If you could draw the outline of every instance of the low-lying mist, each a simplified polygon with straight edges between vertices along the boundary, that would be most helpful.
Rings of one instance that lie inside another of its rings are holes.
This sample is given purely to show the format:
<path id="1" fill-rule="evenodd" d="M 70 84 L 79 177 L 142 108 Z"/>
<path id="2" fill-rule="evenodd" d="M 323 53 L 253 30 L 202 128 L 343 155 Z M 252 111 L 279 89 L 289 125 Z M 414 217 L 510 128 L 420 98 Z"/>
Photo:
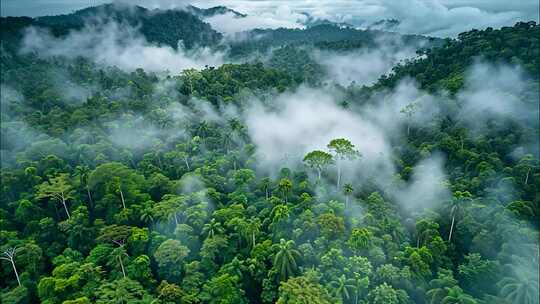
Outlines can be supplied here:
<path id="1" fill-rule="evenodd" d="M 45 29 L 33 27 L 26 30 L 21 49 L 23 53 L 35 52 L 40 56 L 46 58 L 57 56 L 63 56 L 69 58 L 83 57 L 94 61 L 99 64 L 118 67 L 125 70 L 132 71 L 138 68 L 142 68 L 147 71 L 159 72 L 168 71 L 178 73 L 183 70 L 192 68 L 201 69 L 207 66 L 220 66 L 224 61 L 224 54 L 205 47 L 197 47 L 191 50 L 184 49 L 180 40 L 178 50 L 168 46 L 158 46 L 150 43 L 134 28 L 128 25 L 110 21 L 105 23 L 87 24 L 83 29 L 70 31 L 65 37 L 55 37 Z"/>

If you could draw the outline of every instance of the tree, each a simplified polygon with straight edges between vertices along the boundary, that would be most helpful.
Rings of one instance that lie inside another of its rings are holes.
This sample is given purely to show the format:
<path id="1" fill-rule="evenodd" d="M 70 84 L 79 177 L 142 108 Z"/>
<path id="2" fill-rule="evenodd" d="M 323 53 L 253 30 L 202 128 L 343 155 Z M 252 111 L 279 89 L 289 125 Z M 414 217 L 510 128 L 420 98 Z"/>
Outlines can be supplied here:
<path id="1" fill-rule="evenodd" d="M 90 205 L 91 207 L 93 203 L 89 185 L 88 180 L 90 172 L 91 171 L 89 167 L 85 165 L 80 165 L 75 168 L 75 174 L 79 177 L 79 181 L 80 185 L 84 186 L 86 190 Z"/>
<path id="2" fill-rule="evenodd" d="M 382 283 L 370 291 L 368 295 L 369 303 L 378 304 L 395 304 L 408 303 L 403 301 L 408 299 L 408 297 L 405 293 L 400 295 L 400 292 L 396 290 L 391 286 L 386 283 Z"/>
<path id="3" fill-rule="evenodd" d="M 416 112 L 418 108 L 419 104 L 418 102 L 412 102 L 408 104 L 405 107 L 399 111 L 403 114 L 406 116 L 407 122 L 407 136 L 411 135 L 410 134 L 410 129 L 411 119 L 412 117 Z"/>
<path id="4" fill-rule="evenodd" d="M 497 284 L 501 287 L 500 292 L 500 296 L 507 300 L 509 303 L 538 304 L 538 296 L 539 292 L 538 281 L 533 279 L 529 278 L 520 279 L 515 277 L 507 277 L 503 279 Z"/>
<path id="5" fill-rule="evenodd" d="M 320 228 L 321 234 L 328 240 L 339 238 L 343 234 L 345 230 L 345 226 L 343 218 L 334 214 L 333 212 L 327 212 L 322 214 L 317 218 L 317 222 Z"/>
<path id="6" fill-rule="evenodd" d="M 343 191 L 345 195 L 346 200 L 345 207 L 346 205 L 346 209 L 349 205 L 349 199 L 352 194 L 354 190 L 352 184 L 348 183 L 346 183 L 343 188 Z"/>
<path id="7" fill-rule="evenodd" d="M 179 283 L 183 271 L 184 261 L 188 255 L 190 251 L 187 247 L 182 245 L 179 240 L 174 240 L 170 239 L 163 242 L 157 249 L 154 254 L 154 257 L 159 267 L 159 272 L 162 278 L 169 280 L 167 281 L 175 282 Z"/>
<path id="8" fill-rule="evenodd" d="M 114 260 L 118 260 L 124 278 L 126 278 L 126 274 L 123 261 L 123 256 L 128 257 L 127 251 L 125 249 L 124 244 L 125 246 L 124 241 L 114 241 L 114 243 L 119 246 L 111 252 L 111 256 L 112 256 Z"/>
<path id="9" fill-rule="evenodd" d="M 259 218 L 252 218 L 248 220 L 244 230 L 244 234 L 251 242 L 251 248 L 254 248 L 256 243 L 256 238 L 257 234 L 259 234 L 261 227 L 261 222 Z"/>
<path id="10" fill-rule="evenodd" d="M 340 189 L 341 175 L 341 169 L 342 161 L 347 160 L 354 160 L 362 155 L 356 150 L 354 145 L 348 140 L 343 138 L 338 138 L 330 141 L 330 142 L 327 146 L 334 155 L 336 162 L 338 171 L 337 178 L 337 182 L 336 189 Z"/>
<path id="11" fill-rule="evenodd" d="M 268 200 L 269 198 L 269 188 L 270 188 L 272 183 L 270 178 L 268 177 L 266 177 L 261 179 L 260 184 L 264 189 L 265 193 L 265 199 Z"/>
<path id="12" fill-rule="evenodd" d="M 447 296 L 443 298 L 441 304 L 477 304 L 478 302 L 471 296 L 463 292 L 463 290 L 457 286 L 456 286 L 449 288 L 447 286 Z"/>
<path id="13" fill-rule="evenodd" d="M 177 195 L 169 194 L 163 195 L 162 201 L 155 205 L 154 206 L 154 214 L 160 219 L 171 222 L 174 222 L 174 227 L 176 227 L 179 223 L 178 215 L 182 209 L 185 203 L 186 197 Z"/>
<path id="14" fill-rule="evenodd" d="M 450 215 L 452 219 L 451 221 L 451 225 L 448 238 L 448 242 L 451 242 L 451 240 L 455 223 L 455 219 L 458 212 L 460 208 L 462 208 L 464 204 L 471 201 L 471 194 L 467 191 L 456 191 L 453 196 L 453 198 L 451 201 L 451 208 Z"/>
<path id="15" fill-rule="evenodd" d="M 203 233 L 207 235 L 208 238 L 213 238 L 216 234 L 220 234 L 224 232 L 224 230 L 220 222 L 219 222 L 215 220 L 217 219 L 213 218 L 209 222 L 204 225 L 203 229 Z"/>
<path id="16" fill-rule="evenodd" d="M 278 272 L 281 281 L 285 280 L 296 272 L 297 268 L 297 261 L 300 257 L 300 253 L 294 248 L 294 241 L 290 240 L 280 239 L 280 243 L 276 245 L 278 251 L 274 257 L 273 266 Z"/>
<path id="17" fill-rule="evenodd" d="M 149 298 L 143 288 L 139 283 L 128 278 L 122 278 L 109 283 L 106 283 L 100 286 L 96 293 L 98 297 L 96 303 L 99 304 L 117 303 L 120 304 L 139 304 L 148 303 Z"/>
<path id="18" fill-rule="evenodd" d="M 331 282 L 330 285 L 333 289 L 334 293 L 334 296 L 337 297 L 341 298 L 345 300 L 349 300 L 351 295 L 350 291 L 351 292 L 355 290 L 355 280 L 353 279 L 348 279 L 344 276 L 346 275 L 342 275 L 336 280 Z"/>
<path id="19" fill-rule="evenodd" d="M 354 228 L 351 233 L 351 235 L 348 241 L 348 245 L 352 248 L 356 250 L 361 250 L 368 249 L 371 244 L 372 234 L 372 232 L 367 228 Z"/>
<path id="20" fill-rule="evenodd" d="M 73 189 L 69 182 L 69 178 L 68 174 L 64 173 L 52 178 L 38 186 L 38 190 L 37 197 L 39 199 L 47 198 L 51 198 L 62 204 L 64 208 L 68 218 L 70 218 L 70 214 L 67 205 L 67 200 L 74 198 L 73 197 Z"/>
<path id="21" fill-rule="evenodd" d="M 15 263 L 15 257 L 20 248 L 15 247 L 11 247 L 4 250 L 4 251 L 0 257 L 0 259 L 2 259 L 10 262 L 16 277 L 19 286 L 21 286 L 21 284 L 18 272 Z"/>
<path id="22" fill-rule="evenodd" d="M 9 291 L 5 292 L 3 292 L 0 296 L 0 303 L 7 304 L 30 304 L 28 289 L 24 286 L 19 286 Z"/>
<path id="23" fill-rule="evenodd" d="M 158 303 L 182 303 L 182 298 L 185 294 L 185 293 L 180 287 L 175 284 L 169 283 L 166 281 L 162 281 L 159 285 L 157 289 L 158 293 L 158 298 L 161 302 Z"/>
<path id="24" fill-rule="evenodd" d="M 122 182 L 120 178 L 118 177 L 113 177 L 113 178 L 110 184 L 112 191 L 118 193 L 120 197 L 123 209 L 126 209 L 126 205 L 124 196 L 124 192 L 122 188 Z"/>
<path id="25" fill-rule="evenodd" d="M 189 94 L 193 95 L 196 91 L 195 90 L 194 83 L 201 79 L 202 79 L 202 75 L 200 71 L 198 71 L 195 69 L 184 69 L 182 73 L 183 78 L 187 80 L 190 89 Z"/>
<path id="26" fill-rule="evenodd" d="M 431 288 L 426 294 L 430 304 L 436 304 L 441 303 L 442 299 L 448 295 L 448 290 L 453 287 L 457 285 L 458 282 L 454 278 L 451 270 L 441 269 L 438 273 L 436 279 L 431 280 L 429 284 Z"/>
<path id="27" fill-rule="evenodd" d="M 280 224 L 281 223 L 287 219 L 288 219 L 290 215 L 290 211 L 288 206 L 284 204 L 278 204 L 272 209 L 271 214 L 272 218 L 272 222 L 274 226 L 274 229 L 277 229 Z"/>
<path id="28" fill-rule="evenodd" d="M 498 274 L 500 273 L 500 269 L 498 261 L 494 261 L 485 259 L 482 259 L 481 255 L 477 253 L 469 253 L 464 258 L 464 262 L 458 266 L 458 278 L 462 284 L 463 289 L 473 295 L 481 296 L 475 293 L 479 290 L 486 292 L 489 292 L 491 287 L 494 286 L 498 278 Z M 496 292 L 494 289 L 492 292 Z"/>
<path id="29" fill-rule="evenodd" d="M 291 278 L 286 281 L 281 282 L 279 289 L 279 297 L 276 303 L 279 304 L 326 304 L 335 303 L 324 287 L 319 284 L 316 279 L 310 276 L 305 275 L 297 277 Z"/>
<path id="30" fill-rule="evenodd" d="M 200 297 L 205 303 L 214 304 L 242 304 L 247 302 L 244 296 L 244 291 L 238 285 L 239 278 L 237 276 L 233 276 L 227 273 L 214 277 L 204 285 Z"/>
<path id="31" fill-rule="evenodd" d="M 318 179 L 316 180 L 320 181 L 322 172 L 322 170 L 333 162 L 333 158 L 332 155 L 326 152 L 318 150 L 315 150 L 310 152 L 306 154 L 303 160 L 308 166 L 316 170 L 317 172 Z"/>
<path id="32" fill-rule="evenodd" d="M 283 178 L 279 181 L 278 186 L 279 190 L 282 192 L 285 202 L 287 203 L 289 193 L 292 188 L 292 181 L 286 178 Z"/>

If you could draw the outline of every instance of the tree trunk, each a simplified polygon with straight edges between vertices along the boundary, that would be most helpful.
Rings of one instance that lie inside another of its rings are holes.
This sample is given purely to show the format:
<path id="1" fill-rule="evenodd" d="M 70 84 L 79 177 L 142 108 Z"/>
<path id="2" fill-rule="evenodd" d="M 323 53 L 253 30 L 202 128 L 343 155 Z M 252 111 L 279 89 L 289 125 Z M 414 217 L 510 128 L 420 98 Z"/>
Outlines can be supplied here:
<path id="1" fill-rule="evenodd" d="M 156 157 L 158 161 L 158 165 L 161 171 L 162 169 L 163 171 L 163 164 L 162 166 L 161 156 L 160 158 L 159 153 L 157 153 Z"/>
<path id="2" fill-rule="evenodd" d="M 12 265 L 14 272 L 16 276 L 17 281 L 19 286 L 21 286 L 21 284 L 19 276 L 15 265 L 13 257 L 12 259 L 11 257 L 10 261 Z"/>
<path id="3" fill-rule="evenodd" d="M 526 186 L 528 184 L 528 180 L 531 169 L 529 168 L 526 175 L 525 182 Z"/>
<path id="4" fill-rule="evenodd" d="M 340 183 L 341 177 L 341 166 L 338 161 L 337 170 L 338 168 L 337 181 L 337 191 L 339 192 Z"/>
<path id="5" fill-rule="evenodd" d="M 346 200 L 345 207 L 348 208 L 349 202 L 349 197 L 350 196 L 346 195 Z"/>
<path id="6" fill-rule="evenodd" d="M 65 198 L 64 197 L 62 193 L 62 203 L 67 215 L 68 219 L 70 219 L 70 214 L 67 207 Z"/>
<path id="7" fill-rule="evenodd" d="M 119 185 L 119 189 L 122 205 L 124 210 L 125 209 L 126 209 L 125 201 L 124 198 L 123 193 L 120 186 Z"/>
<path id="8" fill-rule="evenodd" d="M 177 225 L 174 227 L 178 226 L 178 218 L 176 212 L 174 214 L 175 225 Z"/>
<path id="9" fill-rule="evenodd" d="M 189 172 L 190 171 L 191 171 L 189 163 L 187 158 L 184 158 L 184 161 Z"/>
<path id="10" fill-rule="evenodd" d="M 270 199 L 269 198 L 269 193 L 267 185 L 265 188 L 266 200 Z"/>
<path id="11" fill-rule="evenodd" d="M 452 213 L 453 214 L 452 216 L 452 220 L 449 234 L 448 241 L 449 242 L 451 241 L 452 233 L 453 233 L 453 229 L 455 221 L 455 218 L 454 209 Z"/>
<path id="12" fill-rule="evenodd" d="M 91 208 L 93 208 L 93 203 L 91 195 L 90 189 L 88 185 L 88 183 L 86 186 L 87 194 Z"/>
<path id="13" fill-rule="evenodd" d="M 252 248 L 254 248 L 256 239 L 255 237 L 255 233 L 253 231 L 252 236 Z"/>
<path id="14" fill-rule="evenodd" d="M 319 168 L 317 169 L 318 175 L 318 181 L 322 180 L 321 179 L 321 169 Z"/>
<path id="15" fill-rule="evenodd" d="M 124 278 L 126 278 L 125 270 L 123 264 L 121 256 L 118 257 L 120 264 L 121 268 Z"/>

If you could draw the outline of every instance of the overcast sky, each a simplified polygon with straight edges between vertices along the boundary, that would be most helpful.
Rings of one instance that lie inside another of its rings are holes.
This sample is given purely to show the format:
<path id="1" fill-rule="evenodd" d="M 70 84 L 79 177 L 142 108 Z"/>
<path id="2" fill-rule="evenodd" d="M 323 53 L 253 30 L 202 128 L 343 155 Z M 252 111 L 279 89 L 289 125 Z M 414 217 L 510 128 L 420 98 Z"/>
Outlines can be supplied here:
<path id="1" fill-rule="evenodd" d="M 513 24 L 518 21 L 538 20 L 539 7 L 538 0 L 291 0 L 195 0 L 191 1 L 179 0 L 122 0 L 131 3 L 135 3 L 150 8 L 168 8 L 179 7 L 191 4 L 202 7 L 209 7 L 219 5 L 224 5 L 255 17 L 248 21 L 244 20 L 242 24 L 251 27 L 264 26 L 269 27 L 273 24 L 282 26 L 290 24 L 292 28 L 296 25 L 301 12 L 307 12 L 316 17 L 334 21 L 347 22 L 359 26 L 365 25 L 386 18 L 395 18 L 402 22 L 398 30 L 405 33 L 414 33 L 445 37 L 454 36 L 461 32 L 472 28 L 499 27 Z M 66 13 L 89 6 L 110 2 L 105 0 L 1 0 L 2 16 L 36 16 Z"/>

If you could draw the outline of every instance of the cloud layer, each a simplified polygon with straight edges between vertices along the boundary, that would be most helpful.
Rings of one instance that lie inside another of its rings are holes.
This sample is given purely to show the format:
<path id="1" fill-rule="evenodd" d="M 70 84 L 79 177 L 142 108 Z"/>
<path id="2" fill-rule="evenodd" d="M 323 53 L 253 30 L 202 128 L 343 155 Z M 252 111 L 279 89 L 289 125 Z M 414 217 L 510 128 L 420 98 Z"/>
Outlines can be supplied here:
<path id="1" fill-rule="evenodd" d="M 406 33 L 423 34 L 442 37 L 455 36 L 459 33 L 473 28 L 498 27 L 511 25 L 518 21 L 538 20 L 539 3 L 535 0 L 506 1 L 498 0 L 351 0 L 321 0 L 317 1 L 305 0 L 286 1 L 282 0 L 195 0 L 192 1 L 156 0 L 145 1 L 137 0 L 128 2 L 151 8 L 182 8 L 189 4 L 207 8 L 218 5 L 223 5 L 249 15 L 245 20 L 235 19 L 228 15 L 208 19 L 217 29 L 227 33 L 259 27 L 267 28 L 284 27 L 298 27 L 302 18 L 301 13 L 307 13 L 316 18 L 348 23 L 358 26 L 365 27 L 374 22 L 383 19 L 394 18 L 402 21 L 397 30 Z M 27 15 L 32 16 L 65 13 L 88 6 L 88 1 L 59 1 L 47 0 L 39 1 L 21 0 L 7 0 L 2 3 L 2 15 Z M 94 5 L 102 4 L 111 1 L 95 0 Z"/>
<path id="2" fill-rule="evenodd" d="M 134 70 L 138 68 L 156 72 L 168 70 L 177 73 L 185 69 L 192 68 L 202 69 L 205 65 L 216 66 L 223 64 L 223 54 L 213 52 L 206 48 L 199 48 L 193 51 L 187 51 L 179 47 L 177 51 L 168 46 L 157 46 L 149 43 L 133 27 L 112 22 L 98 25 L 87 25 L 83 30 L 70 32 L 66 37 L 58 38 L 39 28 L 32 27 L 27 30 L 23 42 L 22 52 L 36 52 L 41 56 L 47 57 L 58 56 L 65 56 L 69 58 L 75 58 L 80 56 L 91 59 L 100 64 L 118 67 L 125 70 Z"/>

